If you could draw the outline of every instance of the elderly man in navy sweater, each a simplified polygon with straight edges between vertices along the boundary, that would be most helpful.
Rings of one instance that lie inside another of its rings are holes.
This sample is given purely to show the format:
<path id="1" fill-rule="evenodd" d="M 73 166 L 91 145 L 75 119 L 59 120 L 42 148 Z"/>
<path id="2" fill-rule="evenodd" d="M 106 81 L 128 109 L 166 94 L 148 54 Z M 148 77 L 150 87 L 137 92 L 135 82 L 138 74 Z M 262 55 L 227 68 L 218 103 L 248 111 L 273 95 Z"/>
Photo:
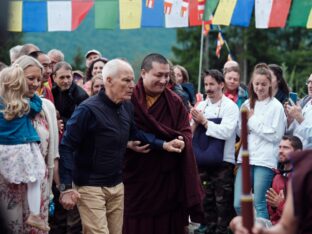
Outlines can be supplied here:
<path id="1" fill-rule="evenodd" d="M 123 158 L 127 147 L 138 152 L 149 152 L 150 148 L 172 152 L 181 152 L 184 147 L 184 142 L 180 137 L 167 142 L 157 139 L 154 135 L 137 130 L 134 123 L 133 107 L 130 101 L 134 87 L 134 71 L 129 63 L 120 59 L 113 59 L 106 64 L 102 71 L 105 87 L 98 95 L 91 97 L 78 106 L 72 116 L 68 121 L 60 148 L 60 175 L 62 184 L 60 185 L 61 195 L 60 201 L 66 209 L 72 209 L 77 203 L 81 218 L 84 233 L 122 234 L 124 187 L 122 181 L 122 172 Z"/>

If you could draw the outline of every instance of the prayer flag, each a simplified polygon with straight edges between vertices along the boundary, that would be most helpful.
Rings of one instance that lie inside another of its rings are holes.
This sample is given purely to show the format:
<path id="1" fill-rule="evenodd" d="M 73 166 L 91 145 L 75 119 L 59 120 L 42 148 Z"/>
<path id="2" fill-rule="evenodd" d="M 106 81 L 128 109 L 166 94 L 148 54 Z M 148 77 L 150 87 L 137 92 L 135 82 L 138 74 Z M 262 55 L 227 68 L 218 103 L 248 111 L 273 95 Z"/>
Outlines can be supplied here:
<path id="1" fill-rule="evenodd" d="M 141 24 L 142 1 L 140 0 L 119 0 L 120 23 L 120 29 L 131 29 L 140 28 Z"/>
<path id="2" fill-rule="evenodd" d="M 206 0 L 205 5 L 204 17 L 203 17 L 205 21 L 207 21 L 211 20 L 211 16 L 212 17 L 215 10 L 218 4 L 218 0 Z"/>
<path id="3" fill-rule="evenodd" d="M 118 0 L 96 0 L 95 3 L 95 28 L 102 29 L 106 28 L 107 29 L 113 29 L 117 28 L 118 16 Z"/>
<path id="4" fill-rule="evenodd" d="M 22 1 L 10 1 L 9 3 L 8 22 L 8 31 L 17 32 L 21 32 L 22 30 L 22 9 L 23 5 Z"/>
<path id="5" fill-rule="evenodd" d="M 213 19 L 213 24 L 221 25 L 225 25 L 227 26 L 230 24 L 231 20 L 237 0 L 220 0 Z"/>
<path id="6" fill-rule="evenodd" d="M 72 30 L 73 30 L 77 29 L 88 13 L 93 6 L 94 5 L 93 0 L 87 0 L 83 1 L 77 0 L 73 0 L 72 3 Z"/>
<path id="7" fill-rule="evenodd" d="M 180 0 L 172 0 L 171 14 L 165 14 L 165 26 L 166 28 L 183 27 L 188 27 L 188 12 L 182 17 L 180 13 L 180 12 L 182 5 L 182 1 Z"/>
<path id="8" fill-rule="evenodd" d="M 173 4 L 174 0 L 165 0 L 164 3 L 164 14 L 168 15 L 171 14 Z"/>
<path id="9" fill-rule="evenodd" d="M 269 20 L 273 2 L 273 0 L 255 0 L 255 16 L 256 28 L 268 28 Z"/>
<path id="10" fill-rule="evenodd" d="M 269 24 L 269 28 L 276 27 L 285 27 L 286 23 L 291 4 L 291 0 L 274 0 L 273 2 L 272 9 L 270 15 Z"/>
<path id="11" fill-rule="evenodd" d="M 297 27 L 306 27 L 311 8 L 312 8 L 312 0 L 293 0 L 289 18 L 288 21 L 288 26 Z"/>
<path id="12" fill-rule="evenodd" d="M 204 21 L 204 26 L 203 33 L 206 37 L 207 36 L 211 29 L 211 23 L 208 22 L 210 21 Z"/>
<path id="13" fill-rule="evenodd" d="M 199 20 L 202 21 L 203 19 L 205 4 L 206 0 L 198 0 L 198 5 L 197 5 Z"/>
<path id="14" fill-rule="evenodd" d="M 222 47 L 224 44 L 224 42 L 221 32 L 219 32 L 218 35 L 217 41 L 216 54 L 217 57 L 220 58 L 220 52 L 222 48 Z"/>
<path id="15" fill-rule="evenodd" d="M 310 29 L 312 28 L 312 10 L 311 8 L 310 12 L 307 24 L 307 28 Z"/>
<path id="16" fill-rule="evenodd" d="M 182 18 L 188 10 L 189 6 L 189 0 L 182 0 L 181 14 Z"/>
<path id="17" fill-rule="evenodd" d="M 154 6 L 154 0 L 146 0 L 146 7 L 149 8 L 153 8 Z"/>
<path id="18" fill-rule="evenodd" d="M 237 1 L 232 17 L 230 25 L 248 27 L 250 23 L 251 18 L 253 9 L 254 7 L 254 0 L 237 0 Z"/>
<path id="19" fill-rule="evenodd" d="M 202 24 L 203 13 L 204 13 L 205 0 L 200 0 L 202 1 L 196 0 L 190 0 L 189 11 L 189 22 L 190 26 L 201 26 Z"/>
<path id="20" fill-rule="evenodd" d="M 23 14 L 22 19 L 23 25 L 22 27 L 24 32 L 43 32 L 47 31 L 47 2 L 38 2 L 26 0 L 24 0 L 23 3 Z"/>
<path id="21" fill-rule="evenodd" d="M 72 19 L 72 12 L 71 1 L 49 1 L 47 2 L 48 24 L 48 31 L 71 31 L 72 25 L 71 23 Z"/>
<path id="22" fill-rule="evenodd" d="M 149 8 L 145 6 L 142 7 L 142 13 L 141 26 L 144 27 L 163 27 L 164 25 L 164 2 L 159 0 L 154 3 L 154 7 L 153 8 Z"/>

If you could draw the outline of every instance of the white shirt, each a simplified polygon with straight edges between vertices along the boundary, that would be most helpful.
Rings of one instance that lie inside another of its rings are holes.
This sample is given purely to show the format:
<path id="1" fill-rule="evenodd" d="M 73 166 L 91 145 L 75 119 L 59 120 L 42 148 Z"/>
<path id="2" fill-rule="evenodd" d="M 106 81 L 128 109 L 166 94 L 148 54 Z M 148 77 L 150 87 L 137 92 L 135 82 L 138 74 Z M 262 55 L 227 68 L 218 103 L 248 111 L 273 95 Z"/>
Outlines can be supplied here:
<path id="1" fill-rule="evenodd" d="M 225 140 L 224 153 L 223 161 L 229 162 L 234 164 L 235 162 L 234 156 L 235 152 L 235 148 L 236 130 L 238 122 L 239 114 L 239 110 L 236 104 L 231 100 L 224 95 L 223 95 L 221 99 L 217 102 L 213 103 L 208 99 L 199 103 L 196 109 L 202 111 L 205 118 L 209 119 L 210 118 L 222 118 L 221 124 L 217 124 L 213 122 L 208 120 L 208 127 L 205 135 L 216 138 Z"/>
<path id="2" fill-rule="evenodd" d="M 302 114 L 304 118 L 304 121 L 299 124 L 296 120 L 293 121 L 289 127 L 289 129 L 294 129 L 293 134 L 294 135 L 298 137 L 299 137 L 303 144 L 303 149 L 312 149 L 312 100 L 309 101 L 309 102 L 305 104 L 305 105 L 302 109 Z"/>
<path id="3" fill-rule="evenodd" d="M 270 168 L 276 168 L 278 161 L 278 156 L 279 144 L 285 132 L 286 126 L 286 118 L 282 104 L 275 98 L 268 98 L 262 101 L 256 101 L 254 110 L 254 114 L 249 118 L 248 123 L 249 134 L 248 135 L 248 145 L 250 165 L 262 166 Z M 246 107 L 250 110 L 250 104 L 248 99 L 243 103 L 242 107 Z M 242 147 L 238 157 L 238 163 L 242 163 L 241 153 L 242 155 Z M 241 128 L 241 124 L 239 124 L 239 131 Z M 240 136 L 240 131 L 238 133 Z"/>

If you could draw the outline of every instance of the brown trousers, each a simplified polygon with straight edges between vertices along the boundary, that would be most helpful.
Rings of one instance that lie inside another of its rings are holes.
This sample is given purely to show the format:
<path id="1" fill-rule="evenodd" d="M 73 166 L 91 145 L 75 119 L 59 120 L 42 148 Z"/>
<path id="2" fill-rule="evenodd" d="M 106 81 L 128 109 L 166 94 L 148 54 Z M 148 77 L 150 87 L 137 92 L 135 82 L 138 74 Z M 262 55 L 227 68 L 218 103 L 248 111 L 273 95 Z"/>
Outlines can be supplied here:
<path id="1" fill-rule="evenodd" d="M 122 232 L 123 221 L 124 199 L 124 187 L 122 183 L 121 183 L 113 187 L 104 187 L 86 186 L 76 187 L 81 196 L 78 203 L 78 208 L 80 215 L 82 223 L 83 229 L 83 234 L 121 234 Z"/>

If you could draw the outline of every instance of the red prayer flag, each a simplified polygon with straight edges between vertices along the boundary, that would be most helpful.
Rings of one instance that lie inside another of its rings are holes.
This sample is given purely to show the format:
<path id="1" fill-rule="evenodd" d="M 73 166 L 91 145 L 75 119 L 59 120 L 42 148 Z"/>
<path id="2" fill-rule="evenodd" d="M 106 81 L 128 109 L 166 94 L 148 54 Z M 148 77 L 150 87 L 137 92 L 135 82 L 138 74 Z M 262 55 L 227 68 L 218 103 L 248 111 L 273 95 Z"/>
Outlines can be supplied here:
<path id="1" fill-rule="evenodd" d="M 202 18 L 204 13 L 205 1 L 207 0 L 190 0 L 189 7 L 189 22 L 190 26 L 201 26 L 202 24 Z"/>
<path id="2" fill-rule="evenodd" d="M 291 0 L 273 0 L 272 8 L 271 10 L 269 22 L 268 28 L 276 27 L 285 27 L 291 4 Z"/>
<path id="3" fill-rule="evenodd" d="M 86 16 L 87 14 L 93 6 L 94 3 L 93 0 L 85 1 L 72 0 L 72 30 L 73 30 L 77 29 Z"/>

